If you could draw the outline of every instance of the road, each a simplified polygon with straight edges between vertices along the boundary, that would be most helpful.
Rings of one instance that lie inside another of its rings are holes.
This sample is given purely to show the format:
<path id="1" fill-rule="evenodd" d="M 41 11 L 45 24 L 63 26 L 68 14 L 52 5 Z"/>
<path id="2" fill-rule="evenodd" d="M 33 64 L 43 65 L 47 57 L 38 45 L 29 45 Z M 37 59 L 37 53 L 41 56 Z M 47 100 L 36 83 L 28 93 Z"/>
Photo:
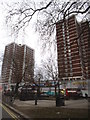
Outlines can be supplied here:
<path id="1" fill-rule="evenodd" d="M 2 103 L 2 93 L 0 91 L 0 120 L 9 120 L 9 119 L 13 120 L 11 119 L 15 120 L 19 120 L 17 115 L 4 105 Z"/>
<path id="2" fill-rule="evenodd" d="M 0 102 L 0 120 L 6 120 L 10 119 L 17 120 L 21 120 L 17 117 L 19 116 L 17 115 L 4 105 Z"/>

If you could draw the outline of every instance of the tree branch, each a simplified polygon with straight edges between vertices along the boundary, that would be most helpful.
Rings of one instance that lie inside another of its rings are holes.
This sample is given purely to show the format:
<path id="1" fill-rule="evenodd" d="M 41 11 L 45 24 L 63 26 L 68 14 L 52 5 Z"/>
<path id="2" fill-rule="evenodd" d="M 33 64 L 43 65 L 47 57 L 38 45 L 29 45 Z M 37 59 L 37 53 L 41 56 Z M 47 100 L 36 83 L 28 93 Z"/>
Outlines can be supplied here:
<path id="1" fill-rule="evenodd" d="M 70 15 L 73 14 L 77 13 L 75 14 L 79 13 L 83 14 L 89 11 L 90 7 L 89 5 L 87 8 L 88 9 L 86 9 L 83 11 L 78 11 L 80 10 L 76 11 L 69 12 L 69 16 Z M 66 14 L 65 17 L 68 16 L 68 14 Z"/>

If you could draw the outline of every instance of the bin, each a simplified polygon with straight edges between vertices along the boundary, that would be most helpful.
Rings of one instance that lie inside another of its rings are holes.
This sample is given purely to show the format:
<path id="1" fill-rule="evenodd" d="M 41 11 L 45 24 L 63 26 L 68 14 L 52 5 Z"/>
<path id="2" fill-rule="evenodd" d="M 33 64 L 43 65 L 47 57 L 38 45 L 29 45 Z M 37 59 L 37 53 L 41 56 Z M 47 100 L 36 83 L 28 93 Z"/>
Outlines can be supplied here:
<path id="1" fill-rule="evenodd" d="M 65 101 L 63 96 L 57 95 L 56 98 L 56 104 L 57 108 L 59 106 L 65 106 Z"/>

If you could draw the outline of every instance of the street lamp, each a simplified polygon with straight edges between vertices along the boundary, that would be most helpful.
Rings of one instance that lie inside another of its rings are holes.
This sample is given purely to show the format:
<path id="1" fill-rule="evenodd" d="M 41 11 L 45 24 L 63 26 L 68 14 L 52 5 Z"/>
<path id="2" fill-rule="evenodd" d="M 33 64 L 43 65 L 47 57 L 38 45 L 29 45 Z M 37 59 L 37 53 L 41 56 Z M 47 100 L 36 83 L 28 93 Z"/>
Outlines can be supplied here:
<path id="1" fill-rule="evenodd" d="M 37 91 L 34 96 L 35 101 L 35 105 L 37 105 Z M 31 75 L 29 75 L 29 79 L 31 79 Z"/>

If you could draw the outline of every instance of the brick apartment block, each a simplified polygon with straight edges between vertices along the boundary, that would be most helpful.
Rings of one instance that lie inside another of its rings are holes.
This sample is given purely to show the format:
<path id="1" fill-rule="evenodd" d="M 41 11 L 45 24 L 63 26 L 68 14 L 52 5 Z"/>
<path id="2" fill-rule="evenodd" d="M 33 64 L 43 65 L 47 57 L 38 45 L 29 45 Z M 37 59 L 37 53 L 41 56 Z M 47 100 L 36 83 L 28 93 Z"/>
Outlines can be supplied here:
<path id="1" fill-rule="evenodd" d="M 59 78 L 63 80 L 79 80 L 90 79 L 90 26 L 88 21 L 83 21 L 85 22 L 78 23 L 75 16 L 74 15 L 65 20 L 60 20 L 60 21 L 56 23 L 56 28 L 57 44 L 58 60 L 58 64 Z"/>
<path id="2" fill-rule="evenodd" d="M 14 83 L 24 80 L 22 81 L 26 81 L 25 82 L 33 80 L 34 74 L 34 50 L 29 47 L 25 45 L 19 45 L 15 43 L 12 43 L 10 44 L 5 47 L 4 58 L 3 57 L 2 72 L 1 76 L 2 78 L 2 82 L 7 83 Z"/>

